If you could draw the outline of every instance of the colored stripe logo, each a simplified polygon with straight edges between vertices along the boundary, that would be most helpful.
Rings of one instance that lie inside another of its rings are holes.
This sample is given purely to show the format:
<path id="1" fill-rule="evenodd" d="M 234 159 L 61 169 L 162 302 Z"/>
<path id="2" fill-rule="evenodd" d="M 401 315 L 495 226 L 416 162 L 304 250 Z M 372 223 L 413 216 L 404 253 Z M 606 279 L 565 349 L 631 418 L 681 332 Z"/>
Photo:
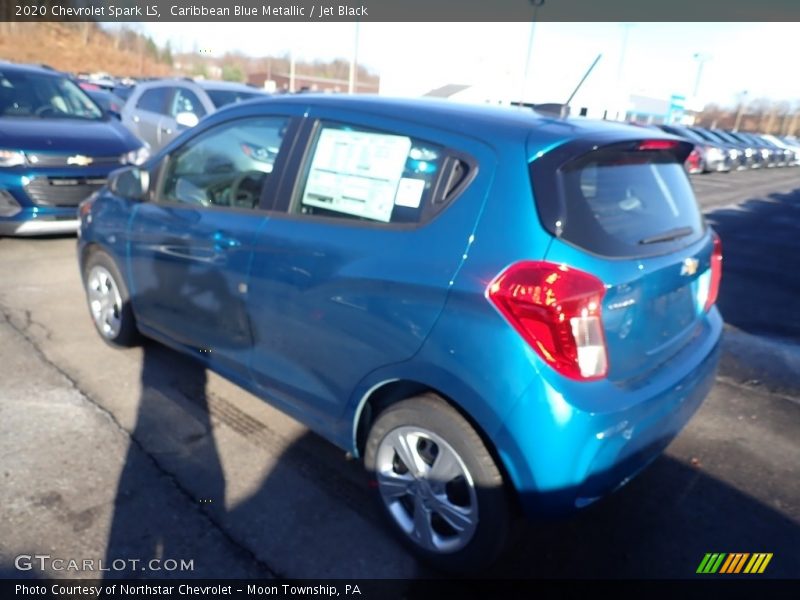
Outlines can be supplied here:
<path id="1" fill-rule="evenodd" d="M 697 574 L 762 574 L 773 557 L 773 553 L 706 553 L 696 571 Z"/>

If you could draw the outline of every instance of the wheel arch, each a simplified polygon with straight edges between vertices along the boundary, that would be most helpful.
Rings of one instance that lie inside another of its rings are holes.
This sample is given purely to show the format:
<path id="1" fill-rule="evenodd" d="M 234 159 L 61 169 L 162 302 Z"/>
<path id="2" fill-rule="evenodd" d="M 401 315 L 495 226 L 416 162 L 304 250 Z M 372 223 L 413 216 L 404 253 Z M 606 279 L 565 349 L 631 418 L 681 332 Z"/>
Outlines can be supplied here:
<path id="1" fill-rule="evenodd" d="M 491 435 L 465 407 L 454 398 L 456 394 L 447 392 L 441 387 L 410 378 L 397 378 L 395 379 L 385 379 L 372 385 L 362 396 L 354 414 L 352 432 L 353 430 L 352 451 L 356 457 L 362 457 L 370 427 L 379 414 L 390 406 L 414 396 L 425 395 L 432 395 L 451 407 L 469 424 L 480 438 L 494 461 L 504 480 L 515 511 L 521 511 L 520 498 L 511 477 Z"/>
<path id="2" fill-rule="evenodd" d="M 88 242 L 80 247 L 79 254 L 79 266 L 82 279 L 83 277 L 87 260 L 94 252 L 103 251 L 108 252 L 103 249 L 102 245 L 97 242 Z"/>

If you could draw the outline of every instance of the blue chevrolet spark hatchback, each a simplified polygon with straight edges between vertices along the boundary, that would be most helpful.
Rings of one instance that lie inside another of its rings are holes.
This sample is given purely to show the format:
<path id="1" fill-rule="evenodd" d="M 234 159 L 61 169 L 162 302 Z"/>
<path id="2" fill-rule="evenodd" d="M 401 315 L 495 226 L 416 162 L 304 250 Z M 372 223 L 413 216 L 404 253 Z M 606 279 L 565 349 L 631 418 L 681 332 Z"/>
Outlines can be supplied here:
<path id="1" fill-rule="evenodd" d="M 115 119 L 106 114 L 66 74 L 43 67 L 13 64 L 0 61 L 0 235 L 26 235 L 73 232 L 78 228 L 77 205 L 105 184 L 108 174 L 122 165 L 139 163 L 147 158 L 148 148 Z"/>
<path id="2" fill-rule="evenodd" d="M 196 357 L 363 460 L 388 520 L 417 555 L 442 568 L 463 571 L 491 561 L 501 553 L 516 515 L 558 514 L 585 505 L 620 487 L 658 455 L 694 414 L 714 381 L 722 322 L 716 304 L 722 259 L 719 239 L 703 221 L 682 165 L 692 147 L 680 139 L 628 126 L 539 117 L 528 111 L 373 98 L 301 96 L 250 102 L 220 111 L 175 140 L 141 168 L 120 169 L 101 192 L 80 206 L 79 260 L 91 315 L 103 339 L 115 344 L 132 344 L 138 332 Z"/>

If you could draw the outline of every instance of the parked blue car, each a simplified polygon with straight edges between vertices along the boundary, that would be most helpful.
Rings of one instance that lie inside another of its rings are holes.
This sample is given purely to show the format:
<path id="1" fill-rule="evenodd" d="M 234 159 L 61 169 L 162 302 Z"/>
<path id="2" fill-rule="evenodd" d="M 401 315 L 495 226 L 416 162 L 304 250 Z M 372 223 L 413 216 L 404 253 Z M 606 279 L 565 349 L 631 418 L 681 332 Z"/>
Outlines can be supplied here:
<path id="1" fill-rule="evenodd" d="M 101 336 L 112 344 L 132 344 L 139 333 L 196 357 L 212 369 L 258 395 L 364 461 L 390 524 L 419 556 L 442 569 L 467 571 L 490 562 L 502 552 L 516 514 L 560 514 L 589 504 L 622 485 L 660 454 L 695 412 L 714 383 L 722 321 L 715 304 L 720 284 L 722 255 L 719 239 L 704 222 L 682 165 L 693 144 L 657 131 L 601 122 L 540 117 L 528 111 L 459 105 L 434 101 L 304 95 L 247 102 L 215 113 L 183 134 L 141 167 L 116 171 L 103 191 L 80 206 L 79 262 L 92 318 Z"/>
<path id="2" fill-rule="evenodd" d="M 124 164 L 137 164 L 148 158 L 148 148 L 115 119 L 108 116 L 65 74 L 46 68 L 0 62 L 0 235 L 27 235 L 75 232 L 78 226 L 77 205 L 104 184 L 109 173 Z"/>

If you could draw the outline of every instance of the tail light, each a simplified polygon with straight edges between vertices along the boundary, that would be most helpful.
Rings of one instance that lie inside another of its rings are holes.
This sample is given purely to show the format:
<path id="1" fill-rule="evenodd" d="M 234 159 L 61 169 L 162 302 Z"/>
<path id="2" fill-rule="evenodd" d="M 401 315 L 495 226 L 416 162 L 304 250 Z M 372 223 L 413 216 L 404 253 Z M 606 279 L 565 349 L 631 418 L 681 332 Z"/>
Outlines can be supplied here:
<path id="1" fill-rule="evenodd" d="M 590 380 L 604 378 L 608 371 L 607 351 L 601 315 L 602 300 L 606 289 L 599 279 L 587 273 L 561 265 L 540 261 L 523 261 L 512 265 L 495 278 L 486 290 L 486 296 L 528 344 L 560 374 L 575 380 Z"/>
<path id="2" fill-rule="evenodd" d="M 713 242 L 713 247 L 711 259 L 711 278 L 708 297 L 705 304 L 705 310 L 708 311 L 715 303 L 718 297 L 720 287 L 722 271 L 722 247 L 721 240 L 715 232 L 712 232 Z"/>
<path id="3" fill-rule="evenodd" d="M 689 171 L 696 170 L 700 168 L 701 157 L 699 152 L 697 148 L 694 148 L 691 152 L 687 158 L 685 162 Z"/>

